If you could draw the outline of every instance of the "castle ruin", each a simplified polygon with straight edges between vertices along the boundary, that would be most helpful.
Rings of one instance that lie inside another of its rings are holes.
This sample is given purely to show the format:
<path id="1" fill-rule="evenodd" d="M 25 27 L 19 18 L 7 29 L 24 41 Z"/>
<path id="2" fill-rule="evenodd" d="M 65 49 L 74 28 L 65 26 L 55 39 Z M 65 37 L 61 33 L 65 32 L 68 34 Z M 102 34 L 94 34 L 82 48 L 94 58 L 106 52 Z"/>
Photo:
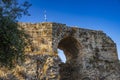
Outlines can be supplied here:
<path id="1" fill-rule="evenodd" d="M 3 72 L 4 75 L 0 75 L 0 77 L 6 77 L 5 80 L 120 80 L 120 71 L 118 61 L 119 63 L 117 52 L 116 45 L 112 39 L 103 32 L 101 31 L 86 29 L 66 26 L 65 24 L 55 23 L 46 22 L 44 23 L 34 23 L 36 24 L 28 23 L 19 23 L 22 28 L 26 31 L 26 33 L 30 35 L 31 37 L 30 36 L 31 45 L 26 47 L 25 52 L 26 50 L 25 56 L 26 54 L 25 61 L 26 62 L 21 63 L 21 65 L 16 66 L 15 70 L 11 71 L 4 71 L 0 68 L 0 72 Z M 63 50 L 66 57 L 66 63 L 62 63 L 58 55 L 58 53 L 57 49 L 59 49 Z"/>

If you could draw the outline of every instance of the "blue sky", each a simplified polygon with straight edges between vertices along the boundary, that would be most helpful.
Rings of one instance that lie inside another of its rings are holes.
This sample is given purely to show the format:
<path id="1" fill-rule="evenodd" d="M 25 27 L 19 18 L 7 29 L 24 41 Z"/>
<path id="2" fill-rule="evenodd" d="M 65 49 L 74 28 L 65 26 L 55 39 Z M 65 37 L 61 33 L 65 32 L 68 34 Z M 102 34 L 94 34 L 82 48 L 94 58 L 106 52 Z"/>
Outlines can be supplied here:
<path id="1" fill-rule="evenodd" d="M 29 13 L 32 15 L 28 17 L 26 16 L 25 16 L 19 20 L 22 22 L 44 22 L 44 10 L 48 11 L 47 12 L 47 16 L 48 22 L 54 22 L 67 24 L 69 26 L 78 26 L 82 28 L 94 29 L 95 30 L 100 30 L 104 31 L 107 35 L 111 37 L 117 45 L 117 50 L 119 54 L 119 60 L 120 58 L 120 0 L 28 0 L 32 5 L 30 9 L 29 8 Z"/>

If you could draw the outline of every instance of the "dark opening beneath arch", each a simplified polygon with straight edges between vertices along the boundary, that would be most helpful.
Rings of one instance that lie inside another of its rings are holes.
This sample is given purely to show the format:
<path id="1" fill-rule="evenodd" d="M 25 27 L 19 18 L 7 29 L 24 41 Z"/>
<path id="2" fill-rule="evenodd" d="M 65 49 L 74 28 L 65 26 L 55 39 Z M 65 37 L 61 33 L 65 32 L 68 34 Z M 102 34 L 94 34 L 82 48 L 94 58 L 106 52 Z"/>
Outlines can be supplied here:
<path id="1" fill-rule="evenodd" d="M 78 54 L 79 54 L 80 44 L 79 43 L 75 38 L 71 37 L 69 37 L 62 39 L 59 43 L 58 45 L 58 49 L 64 50 L 63 51 L 66 57 L 66 63 L 61 63 L 60 66 L 60 71 L 59 69 L 60 76 L 60 80 L 77 80 L 75 79 L 79 77 L 78 73 L 79 71 L 77 67 L 76 69 L 77 60 L 76 62 L 77 58 Z"/>
<path id="2" fill-rule="evenodd" d="M 66 62 L 71 61 L 71 60 L 76 58 L 79 52 L 80 44 L 79 43 L 75 38 L 71 37 L 68 37 L 63 39 L 59 42 L 58 47 L 59 49 L 63 50 L 64 53 L 66 57 Z"/>

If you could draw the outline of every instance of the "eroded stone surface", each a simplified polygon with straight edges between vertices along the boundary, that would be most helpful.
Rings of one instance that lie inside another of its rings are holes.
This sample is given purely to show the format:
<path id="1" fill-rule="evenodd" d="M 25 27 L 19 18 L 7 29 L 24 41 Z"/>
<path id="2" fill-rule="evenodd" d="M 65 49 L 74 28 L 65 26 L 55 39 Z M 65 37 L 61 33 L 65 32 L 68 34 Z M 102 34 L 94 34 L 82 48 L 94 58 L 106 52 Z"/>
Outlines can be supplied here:
<path id="1" fill-rule="evenodd" d="M 118 64 L 118 58 L 117 54 L 116 45 L 111 39 L 111 38 L 101 31 L 92 30 L 80 28 L 66 26 L 65 24 L 53 23 L 38 23 L 34 24 L 30 23 L 19 23 L 22 28 L 26 31 L 26 33 L 30 35 L 31 44 L 30 46 L 26 46 L 25 52 L 25 61 L 20 65 L 16 65 L 15 69 L 10 70 L 6 70 L 8 69 L 2 67 L 0 70 L 0 79 L 5 80 L 120 80 L 120 73 L 119 68 L 120 64 Z M 66 63 L 62 63 L 59 57 L 58 56 L 57 50 L 58 48 L 63 50 L 65 55 L 67 59 Z"/>

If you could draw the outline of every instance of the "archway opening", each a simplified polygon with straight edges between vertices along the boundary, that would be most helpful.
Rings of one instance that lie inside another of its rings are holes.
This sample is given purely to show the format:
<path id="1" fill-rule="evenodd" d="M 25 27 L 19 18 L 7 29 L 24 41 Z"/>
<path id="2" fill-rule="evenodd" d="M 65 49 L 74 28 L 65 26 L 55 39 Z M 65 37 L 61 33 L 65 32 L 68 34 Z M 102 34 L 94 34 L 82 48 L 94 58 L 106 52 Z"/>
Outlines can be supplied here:
<path id="1" fill-rule="evenodd" d="M 58 49 L 63 50 L 64 54 L 66 57 L 66 62 L 65 63 L 61 63 L 60 66 L 60 71 L 59 69 L 60 76 L 60 80 L 74 80 L 77 76 L 78 78 L 78 68 L 76 68 L 77 66 L 76 67 L 77 62 L 77 58 L 80 51 L 79 52 L 80 48 L 81 48 L 79 43 L 75 38 L 71 37 L 68 37 L 63 39 L 59 42 L 58 47 Z M 61 55 L 63 54 L 59 53 L 58 56 L 60 54 Z"/>
<path id="2" fill-rule="evenodd" d="M 72 37 L 68 37 L 63 39 L 59 42 L 58 47 L 58 49 L 63 51 L 66 57 L 66 62 L 71 62 L 74 58 L 75 60 L 79 52 L 80 46 L 79 42 L 74 38 Z M 61 53 L 60 55 L 62 55 Z"/>
<path id="3" fill-rule="evenodd" d="M 57 52 L 58 50 L 58 55 L 63 63 L 66 63 L 66 57 L 63 51 L 63 50 L 58 49 Z"/>

